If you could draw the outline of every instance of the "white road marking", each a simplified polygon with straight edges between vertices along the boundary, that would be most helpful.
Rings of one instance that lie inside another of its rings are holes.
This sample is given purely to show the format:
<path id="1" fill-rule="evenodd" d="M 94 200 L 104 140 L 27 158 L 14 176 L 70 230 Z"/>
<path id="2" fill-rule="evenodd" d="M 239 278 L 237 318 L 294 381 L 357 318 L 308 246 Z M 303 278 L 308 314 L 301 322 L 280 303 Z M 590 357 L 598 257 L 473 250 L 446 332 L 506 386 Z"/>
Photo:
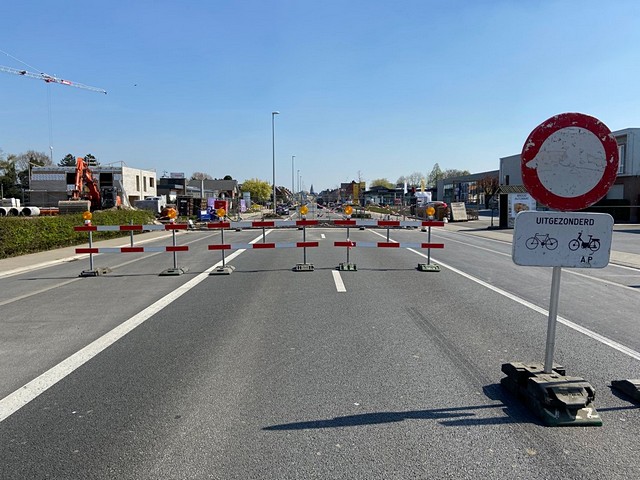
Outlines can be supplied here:
<path id="1" fill-rule="evenodd" d="M 116 327 L 104 335 L 12 393 L 0 400 L 0 423 L 14 413 L 97 355 L 183 295 L 209 277 L 210 272 L 223 264 L 221 260 L 180 287 L 166 295 L 156 302 Z M 229 262 L 247 250 L 238 250 L 225 258 Z M 263 239 L 263 234 L 248 243 L 254 243 Z M 267 230 L 266 235 L 274 230 Z"/>
<path id="2" fill-rule="evenodd" d="M 563 272 L 573 275 L 589 279 L 589 280 L 620 288 L 626 289 L 635 293 L 636 294 L 640 294 L 640 289 L 635 288 L 620 284 L 609 280 L 587 275 L 573 269 L 564 268 Z M 479 246 L 459 240 L 446 237 L 448 241 L 456 242 L 457 243 L 493 253 L 497 255 L 511 257 L 512 253 L 506 253 L 493 250 L 489 248 Z M 637 271 L 638 270 L 620 265 L 610 263 L 609 266 L 618 268 L 629 269 Z M 498 241 L 504 243 L 504 242 L 497 240 Z"/>
<path id="3" fill-rule="evenodd" d="M 90 257 L 89 254 L 74 254 L 73 256 L 58 259 L 18 268 L 0 273 L 0 278 L 12 276 L 47 267 Z M 152 242 L 172 235 L 168 234 L 148 239 L 141 240 L 136 243 L 136 246 L 142 244 Z M 130 246 L 130 243 L 126 243 L 118 246 Z M 78 245 L 73 248 L 82 247 L 87 245 Z"/>
<path id="4" fill-rule="evenodd" d="M 615 341 L 575 323 L 561 316 L 557 316 L 557 321 L 562 324 L 595 340 L 635 359 L 640 361 L 640 353 Z M 549 311 L 506 291 L 496 287 L 475 277 L 445 263 L 438 261 L 431 257 L 431 260 L 455 273 L 460 275 L 485 287 L 522 305 L 548 317 Z M 430 258 L 426 255 L 411 248 L 406 249 L 424 258 Z M 374 231 L 370 231 L 380 236 L 385 236 Z M 396 243 L 395 240 L 389 240 Z"/>
<path id="5" fill-rule="evenodd" d="M 637 360 L 640 360 L 640 353 L 617 342 L 575 323 L 561 316 L 557 316 L 557 321 L 562 324 L 591 338 L 623 353 Z M 475 277 L 435 259 L 432 256 L 431 259 L 439 265 L 448 269 L 495 292 L 508 298 L 520 304 L 548 317 L 549 311 L 506 291 L 496 287 Z M 428 256 L 409 247 L 410 251 L 425 258 Z"/>
<path id="6" fill-rule="evenodd" d="M 337 292 L 346 292 L 346 289 L 340 274 L 339 271 L 332 271 L 333 277 Z"/>
<path id="7" fill-rule="evenodd" d="M 446 232 L 439 231 L 433 236 L 439 235 L 444 237 L 450 240 L 467 245 L 473 246 L 475 245 L 462 242 L 454 239 L 449 236 L 459 234 L 469 236 L 473 236 L 473 234 L 462 230 L 458 231 L 444 231 Z M 615 260 L 610 260 L 609 266 L 617 268 L 629 270 L 633 272 L 638 272 L 638 268 L 616 263 L 615 264 Z M 512 241 L 496 239 L 488 237 L 481 236 L 482 239 L 486 241 L 499 243 L 504 244 L 512 244 Z M 499 252 L 494 252 L 503 255 L 512 255 Z M 483 247 L 479 247 L 475 247 L 483 249 Z M 488 251 L 493 251 L 489 249 Z"/>
<path id="8" fill-rule="evenodd" d="M 2 306 L 33 296 L 39 295 L 43 293 L 77 281 L 83 280 L 82 276 L 35 291 L 30 291 L 29 293 L 16 297 L 11 298 L 4 301 L 0 301 L 0 306 Z M 33 270 L 42 268 L 56 264 L 63 263 L 63 259 L 57 261 L 49 262 L 28 267 L 12 271 L 13 274 L 24 273 Z M 145 255 L 146 256 L 134 258 L 113 266 L 110 268 L 115 269 L 140 261 L 149 259 L 162 253 L 158 252 Z M 203 240 L 214 235 L 207 235 L 207 236 L 183 243 L 182 245 L 189 245 Z M 136 246 L 153 241 L 154 239 L 147 240 L 143 240 L 137 243 Z M 78 259 L 89 256 L 89 254 L 76 257 Z M 123 246 L 130 246 L 130 244 L 120 245 Z M 161 239 L 165 237 L 157 237 Z M 102 254 L 94 254 L 97 256 Z"/>

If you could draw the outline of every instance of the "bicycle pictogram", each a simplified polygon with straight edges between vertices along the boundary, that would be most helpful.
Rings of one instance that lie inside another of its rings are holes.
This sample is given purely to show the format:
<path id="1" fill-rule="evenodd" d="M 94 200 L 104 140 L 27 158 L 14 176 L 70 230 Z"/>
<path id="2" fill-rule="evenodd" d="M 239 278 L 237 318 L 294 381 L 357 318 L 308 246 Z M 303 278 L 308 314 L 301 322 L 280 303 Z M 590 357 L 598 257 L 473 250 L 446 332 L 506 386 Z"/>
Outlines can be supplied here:
<path id="1" fill-rule="evenodd" d="M 590 249 L 593 253 L 599 250 L 601 245 L 600 243 L 600 239 L 596 238 L 589 234 L 589 238 L 586 242 L 582 238 L 582 232 L 581 230 L 576 238 L 571 240 L 568 245 L 570 250 L 574 251 L 579 248 L 586 249 Z"/>
<path id="2" fill-rule="evenodd" d="M 539 246 L 543 248 L 547 248 L 549 250 L 555 250 L 558 246 L 558 240 L 554 238 L 550 237 L 548 233 L 546 234 L 537 233 L 532 237 L 528 238 L 525 243 L 526 247 L 531 250 L 535 249 Z"/>

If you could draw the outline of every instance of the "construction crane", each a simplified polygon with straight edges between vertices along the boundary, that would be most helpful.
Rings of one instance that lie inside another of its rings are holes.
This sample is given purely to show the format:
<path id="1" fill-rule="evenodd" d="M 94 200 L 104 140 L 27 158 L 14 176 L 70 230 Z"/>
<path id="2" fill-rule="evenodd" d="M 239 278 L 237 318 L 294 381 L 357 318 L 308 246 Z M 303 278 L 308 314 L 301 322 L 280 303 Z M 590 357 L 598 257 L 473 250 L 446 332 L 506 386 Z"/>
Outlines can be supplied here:
<path id="1" fill-rule="evenodd" d="M 48 83 L 56 83 L 101 93 L 107 94 L 106 90 L 100 88 L 89 86 L 83 84 L 62 79 L 55 76 L 44 73 L 36 73 L 25 70 L 21 70 L 9 67 L 0 66 L 0 71 L 7 73 L 18 75 L 30 78 L 42 80 Z"/>
<path id="2" fill-rule="evenodd" d="M 23 69 L 18 69 L 4 66 L 0 66 L 0 71 L 25 77 L 41 80 L 48 84 L 47 91 L 48 114 L 49 126 L 49 138 L 50 158 L 53 163 L 53 132 L 51 110 L 51 99 L 49 86 L 51 83 L 55 83 L 105 94 L 108 92 L 103 89 L 82 84 L 59 78 L 54 75 L 50 75 L 45 73 L 36 73 Z M 0 49 L 0 53 L 1 53 L 22 64 L 29 68 L 36 69 L 36 68 L 30 65 L 10 54 Z"/>

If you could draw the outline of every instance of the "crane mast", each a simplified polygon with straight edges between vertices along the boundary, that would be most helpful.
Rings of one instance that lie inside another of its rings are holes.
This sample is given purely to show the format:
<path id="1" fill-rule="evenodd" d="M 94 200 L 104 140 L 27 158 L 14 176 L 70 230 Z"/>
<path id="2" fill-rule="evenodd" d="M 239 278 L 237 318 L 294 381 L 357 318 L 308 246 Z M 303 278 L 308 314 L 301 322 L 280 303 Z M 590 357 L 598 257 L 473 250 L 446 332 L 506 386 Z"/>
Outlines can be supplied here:
<path id="1" fill-rule="evenodd" d="M 45 81 L 47 83 L 55 83 L 92 91 L 105 94 L 108 92 L 103 89 L 86 85 L 80 83 L 74 82 L 59 78 L 55 76 L 44 73 L 36 73 L 25 70 L 22 70 L 4 66 L 0 66 L 0 71 L 7 73 Z"/>

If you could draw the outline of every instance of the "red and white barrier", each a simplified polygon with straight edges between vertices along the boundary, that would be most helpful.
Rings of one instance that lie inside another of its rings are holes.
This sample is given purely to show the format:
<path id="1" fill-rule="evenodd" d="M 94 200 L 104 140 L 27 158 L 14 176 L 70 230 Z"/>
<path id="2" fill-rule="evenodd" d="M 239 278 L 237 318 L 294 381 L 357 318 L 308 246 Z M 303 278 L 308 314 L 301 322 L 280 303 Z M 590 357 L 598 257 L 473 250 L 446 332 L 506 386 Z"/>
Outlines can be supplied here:
<path id="1" fill-rule="evenodd" d="M 183 274 L 186 270 L 177 266 L 177 252 L 190 250 L 188 246 L 178 246 L 176 243 L 176 230 L 186 230 L 189 224 L 179 224 L 173 223 L 157 225 L 92 225 L 89 219 L 83 226 L 74 226 L 74 231 L 84 232 L 88 232 L 89 236 L 89 247 L 79 247 L 75 249 L 76 254 L 89 254 L 90 269 L 82 271 L 80 276 L 97 276 L 112 271 L 108 268 L 94 268 L 93 254 L 118 253 L 126 253 L 169 252 L 173 253 L 173 268 L 167 269 L 160 273 L 161 276 L 173 276 Z M 169 246 L 133 246 L 133 232 L 137 231 L 172 231 L 173 244 Z M 131 233 L 131 246 L 125 247 L 93 247 L 93 240 L 92 236 L 93 232 L 101 232 L 118 231 Z"/>
<path id="2" fill-rule="evenodd" d="M 440 227 L 444 226 L 444 221 L 424 221 L 402 220 L 384 220 L 362 219 L 343 219 L 341 220 L 327 220 L 322 222 L 323 225 L 332 225 L 345 227 L 393 228 L 410 227 L 416 228 L 425 227 Z M 303 220 L 274 220 L 240 221 L 236 222 L 232 221 L 211 222 L 206 224 L 207 229 L 241 229 L 264 228 L 274 228 L 311 227 L 320 225 L 320 220 Z"/>
<path id="3" fill-rule="evenodd" d="M 162 274 L 173 275 L 184 273 L 184 270 L 177 267 L 176 253 L 180 251 L 188 251 L 190 247 L 176 245 L 175 235 L 177 230 L 188 230 L 191 225 L 172 223 L 156 225 L 93 225 L 89 222 L 82 226 L 73 227 L 75 231 L 89 232 L 89 247 L 76 248 L 77 254 L 89 254 L 91 270 L 83 272 L 83 276 L 94 276 L 93 255 L 107 253 L 125 253 L 172 252 L 174 257 L 174 267 L 171 272 Z M 225 250 L 248 250 L 290 248 L 302 248 L 304 252 L 304 263 L 297 265 L 296 270 L 313 270 L 313 265 L 306 263 L 306 248 L 319 247 L 319 241 L 306 241 L 306 227 L 320 226 L 320 220 L 298 219 L 300 220 L 283 220 L 231 221 L 210 222 L 206 224 L 207 229 L 219 229 L 221 234 L 221 244 L 207 246 L 208 250 L 222 252 L 222 270 L 227 271 L 225 264 Z M 428 266 L 430 265 L 430 248 L 444 249 L 444 243 L 431 243 L 431 227 L 442 227 L 446 224 L 442 221 L 434 221 L 354 219 L 348 219 L 322 221 L 322 225 L 331 225 L 347 228 L 347 241 L 335 241 L 333 247 L 347 247 L 347 264 L 351 270 L 349 262 L 349 252 L 351 248 L 402 248 L 429 249 Z M 133 233 L 143 231 L 171 231 L 173 235 L 173 246 L 144 247 L 133 245 Z M 92 247 L 92 232 L 118 231 L 131 233 L 131 247 Z M 409 228 L 429 228 L 428 242 L 389 242 L 389 228 Z M 224 229 L 256 229 L 263 228 L 263 238 L 261 243 L 224 243 Z M 387 242 L 357 242 L 349 240 L 349 229 L 352 227 L 382 228 L 387 230 Z M 303 242 L 283 242 L 277 243 L 265 241 L 264 229 L 291 228 L 295 227 L 303 230 Z"/>
<path id="4" fill-rule="evenodd" d="M 365 242 L 343 241 L 337 241 L 333 243 L 335 247 L 346 247 L 351 248 L 355 247 L 364 248 L 414 248 L 418 249 L 433 248 L 444 248 L 444 243 L 418 243 L 396 242 Z"/>
<path id="5" fill-rule="evenodd" d="M 215 222 L 207 223 L 206 226 L 209 229 L 241 229 L 264 228 L 279 228 L 296 227 L 319 226 L 319 220 L 308 220 L 304 219 L 302 220 L 260 220 L 256 221 L 220 222 Z"/>
<path id="6" fill-rule="evenodd" d="M 159 225 L 153 224 L 148 225 L 91 225 L 75 226 L 74 231 L 96 232 L 97 231 L 125 231 L 129 232 L 142 231 L 161 231 L 184 230 L 188 229 L 188 224 L 163 224 Z"/>
<path id="7" fill-rule="evenodd" d="M 188 251 L 189 247 L 185 245 L 183 246 L 152 246 L 140 247 L 136 246 L 132 247 L 110 247 L 88 248 L 76 248 L 76 254 L 88 254 L 111 253 L 134 253 L 157 252 L 169 252 Z"/>
<path id="8" fill-rule="evenodd" d="M 271 243 L 238 243 L 228 244 L 208 245 L 208 250 L 238 250 L 261 249 L 288 248 L 297 248 L 318 247 L 320 242 L 314 241 L 312 242 L 293 242 Z"/>
<path id="9" fill-rule="evenodd" d="M 337 226 L 352 227 L 370 227 L 374 228 L 411 227 L 415 228 L 422 227 L 440 227 L 444 226 L 444 221 L 417 221 L 407 220 L 403 221 L 399 220 L 384 220 L 362 219 L 345 219 L 343 220 L 333 220 L 330 222 Z"/>

